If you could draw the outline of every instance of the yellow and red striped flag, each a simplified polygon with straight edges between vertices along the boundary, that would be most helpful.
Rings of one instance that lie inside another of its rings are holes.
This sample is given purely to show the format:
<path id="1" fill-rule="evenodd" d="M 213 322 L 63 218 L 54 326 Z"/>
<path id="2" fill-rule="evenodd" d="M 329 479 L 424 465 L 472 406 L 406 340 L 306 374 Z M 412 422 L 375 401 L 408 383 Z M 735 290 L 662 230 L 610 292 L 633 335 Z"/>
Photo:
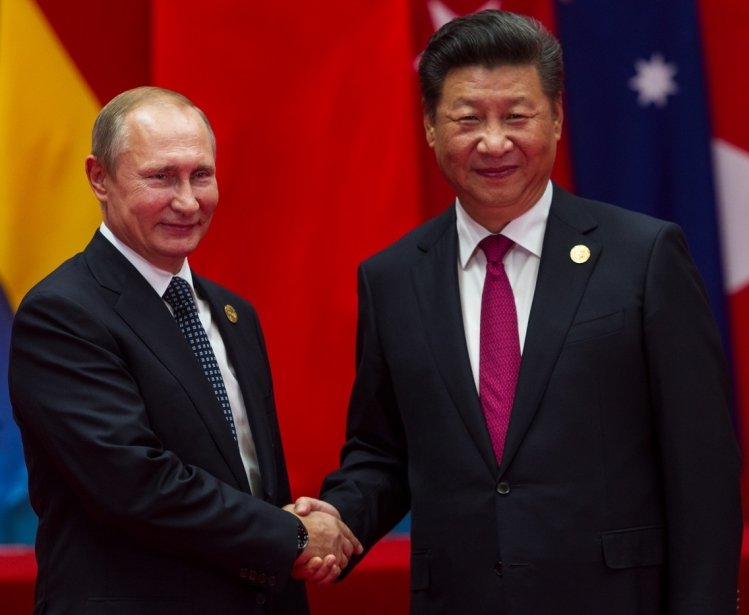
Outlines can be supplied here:
<path id="1" fill-rule="evenodd" d="M 141 0 L 126 2 L 93 2 L 88 0 L 65 4 L 51 0 L 0 0 L 0 368 L 6 367 L 10 324 L 13 310 L 31 286 L 67 258 L 84 248 L 102 217 L 85 178 L 84 160 L 90 149 L 90 129 L 101 104 L 120 89 L 140 84 L 148 75 L 144 43 L 148 44 L 148 2 Z M 0 542 L 30 542 L 35 528 L 26 493 L 26 477 L 17 429 L 11 417 L 5 376 L 0 381 Z"/>

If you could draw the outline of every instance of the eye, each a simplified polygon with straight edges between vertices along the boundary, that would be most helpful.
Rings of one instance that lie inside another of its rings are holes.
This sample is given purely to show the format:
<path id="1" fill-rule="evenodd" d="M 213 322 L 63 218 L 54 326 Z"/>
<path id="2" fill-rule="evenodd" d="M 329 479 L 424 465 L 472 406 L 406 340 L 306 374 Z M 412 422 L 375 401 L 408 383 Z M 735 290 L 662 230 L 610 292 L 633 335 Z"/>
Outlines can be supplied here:
<path id="1" fill-rule="evenodd" d="M 458 118 L 458 121 L 462 123 L 476 123 L 480 121 L 479 117 L 475 115 L 465 115 Z"/>
<path id="2" fill-rule="evenodd" d="M 214 173 L 210 170 L 206 169 L 202 169 L 197 171 L 192 174 L 192 178 L 197 180 L 208 179 L 212 177 Z"/>

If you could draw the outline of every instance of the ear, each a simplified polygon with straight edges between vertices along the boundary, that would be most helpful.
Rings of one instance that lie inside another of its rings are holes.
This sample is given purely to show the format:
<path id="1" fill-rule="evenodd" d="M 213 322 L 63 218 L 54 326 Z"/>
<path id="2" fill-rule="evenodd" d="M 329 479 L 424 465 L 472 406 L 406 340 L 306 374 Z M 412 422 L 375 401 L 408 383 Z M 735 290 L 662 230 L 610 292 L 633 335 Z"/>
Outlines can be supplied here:
<path id="1" fill-rule="evenodd" d="M 94 157 L 94 156 L 90 155 L 85 159 L 85 170 L 90 185 L 97 199 L 102 203 L 107 202 L 107 185 L 108 173 L 101 163 Z"/>
<path id="2" fill-rule="evenodd" d="M 435 130 L 434 121 L 432 117 L 429 113 L 425 111 L 423 115 L 423 123 L 425 131 L 426 139 L 429 147 L 433 148 L 435 140 Z"/>
<path id="3" fill-rule="evenodd" d="M 554 133 L 557 141 L 559 141 L 561 137 L 562 133 L 562 129 L 564 117 L 564 113 L 563 104 L 561 98 L 554 102 L 552 108 L 554 128 Z"/>

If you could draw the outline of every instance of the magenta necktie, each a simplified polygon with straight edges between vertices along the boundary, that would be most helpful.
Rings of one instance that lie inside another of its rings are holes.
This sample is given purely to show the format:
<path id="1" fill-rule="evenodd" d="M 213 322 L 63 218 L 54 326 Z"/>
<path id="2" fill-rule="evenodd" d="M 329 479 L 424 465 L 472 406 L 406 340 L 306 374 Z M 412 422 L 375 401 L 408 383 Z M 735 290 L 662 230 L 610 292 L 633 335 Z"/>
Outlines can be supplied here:
<path id="1" fill-rule="evenodd" d="M 514 243 L 504 235 L 490 235 L 482 240 L 479 244 L 487 259 L 486 274 L 482 296 L 480 336 L 479 396 L 497 461 L 501 462 L 514 397 L 520 362 L 520 351 L 517 316 L 514 296 L 502 260 Z"/>

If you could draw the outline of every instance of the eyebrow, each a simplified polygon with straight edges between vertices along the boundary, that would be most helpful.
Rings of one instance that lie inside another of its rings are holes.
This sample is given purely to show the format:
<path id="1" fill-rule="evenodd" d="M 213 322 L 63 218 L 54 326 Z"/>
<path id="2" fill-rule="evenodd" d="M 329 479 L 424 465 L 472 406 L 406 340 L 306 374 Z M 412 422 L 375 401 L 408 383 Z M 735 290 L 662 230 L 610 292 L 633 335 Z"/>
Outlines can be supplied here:
<path id="1" fill-rule="evenodd" d="M 147 174 L 158 172 L 165 173 L 173 173 L 179 170 L 179 165 L 168 164 L 170 165 L 157 166 L 157 165 L 147 167 L 142 171 Z M 206 171 L 215 172 L 215 166 L 208 164 L 199 164 L 190 172 L 201 171 Z"/>
<path id="2" fill-rule="evenodd" d="M 465 97 L 461 96 L 454 101 L 454 105 L 459 105 L 463 104 L 467 105 L 474 106 L 480 103 L 482 99 L 476 98 Z M 519 104 L 528 103 L 531 101 L 525 96 L 518 96 L 516 97 L 510 98 L 502 102 L 507 102 L 510 104 Z"/>

